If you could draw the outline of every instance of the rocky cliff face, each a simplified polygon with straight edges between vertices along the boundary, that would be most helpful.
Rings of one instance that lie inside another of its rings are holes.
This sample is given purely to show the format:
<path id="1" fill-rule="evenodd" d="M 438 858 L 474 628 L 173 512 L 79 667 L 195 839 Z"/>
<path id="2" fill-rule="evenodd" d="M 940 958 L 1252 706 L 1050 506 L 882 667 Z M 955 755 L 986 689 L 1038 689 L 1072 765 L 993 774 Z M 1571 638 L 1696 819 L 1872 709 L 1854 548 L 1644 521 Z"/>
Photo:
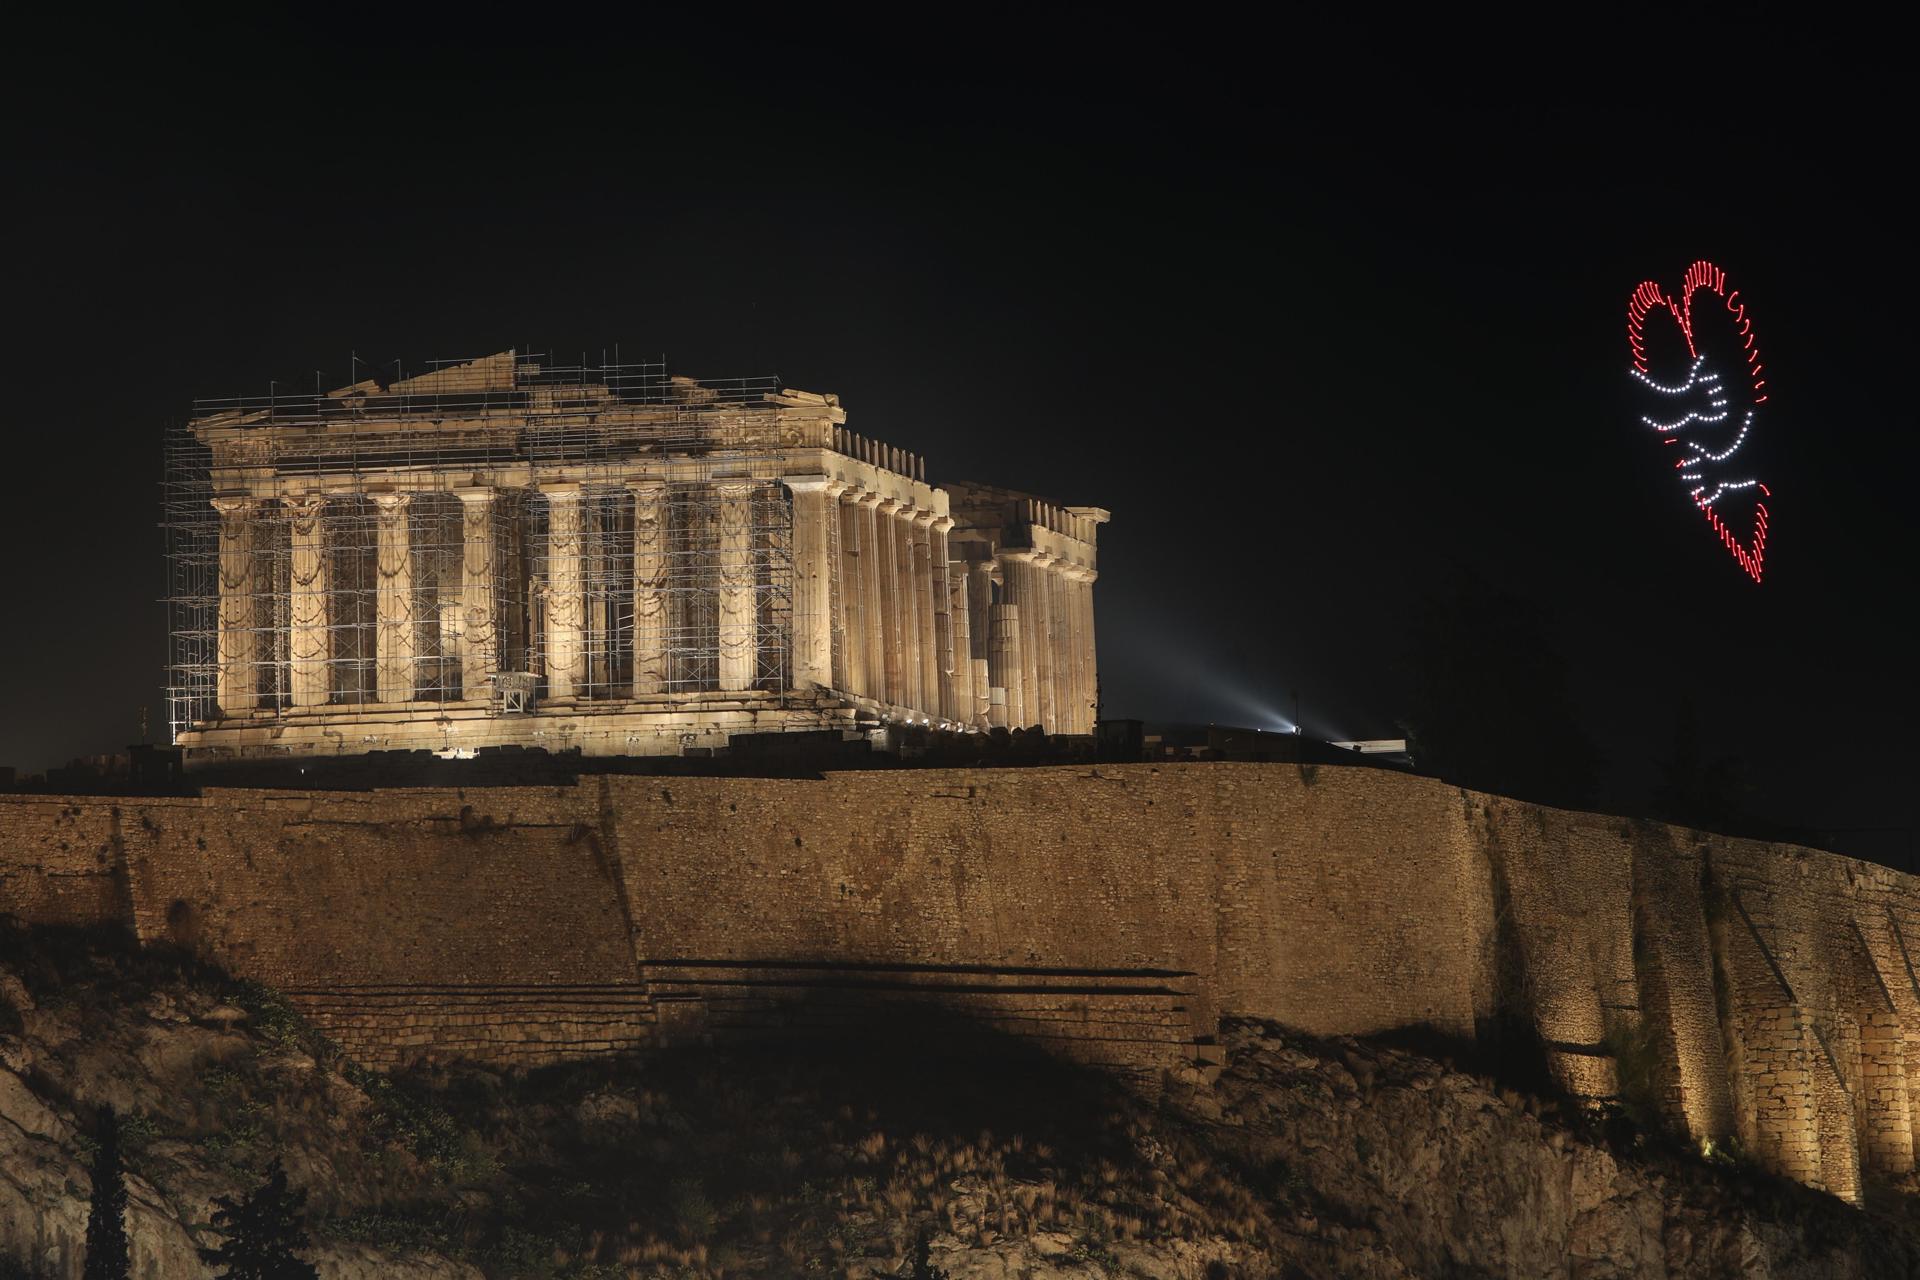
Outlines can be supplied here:
<path id="1" fill-rule="evenodd" d="M 1268 1024 L 1244 1022 L 1228 1027 L 1229 1068 L 1209 1095 L 1194 1094 L 1181 1110 L 1201 1124 L 1207 1146 L 1244 1171 L 1266 1170 L 1278 1182 L 1276 1222 L 1287 1241 L 1279 1251 L 1308 1274 L 1362 1277 L 1440 1276 L 1713 1277 L 1853 1277 L 1912 1275 L 1920 1262 L 1911 1185 L 1883 1188 L 1865 1213 L 1734 1160 L 1710 1161 L 1656 1133 L 1639 1132 L 1622 1116 L 1600 1118 L 1456 1069 L 1420 1054 L 1352 1041 L 1302 1042 Z"/>
<path id="2" fill-rule="evenodd" d="M 453 1066 L 390 1082 L 353 1068 L 270 994 L 159 953 L 71 934 L 0 929 L 0 1271 L 78 1278 L 87 1207 L 88 1134 L 101 1103 L 127 1116 L 137 1277 L 199 1277 L 212 1196 L 248 1189 L 273 1153 L 308 1192 L 315 1261 L 325 1277 L 907 1275 L 915 1237 L 929 1232 L 932 1263 L 956 1280 L 1038 1277 L 1878 1277 L 1916 1274 L 1920 1255 L 1912 1186 L 1870 1187 L 1865 1210 L 1662 1139 L 1448 1064 L 1441 1056 L 1355 1040 L 1312 1041 L 1261 1021 L 1229 1021 L 1218 1079 L 1190 1071 L 1150 1099 L 1000 1041 L 926 1057 L 915 1029 L 890 1022 L 827 1045 L 690 1049 L 523 1076 Z"/>

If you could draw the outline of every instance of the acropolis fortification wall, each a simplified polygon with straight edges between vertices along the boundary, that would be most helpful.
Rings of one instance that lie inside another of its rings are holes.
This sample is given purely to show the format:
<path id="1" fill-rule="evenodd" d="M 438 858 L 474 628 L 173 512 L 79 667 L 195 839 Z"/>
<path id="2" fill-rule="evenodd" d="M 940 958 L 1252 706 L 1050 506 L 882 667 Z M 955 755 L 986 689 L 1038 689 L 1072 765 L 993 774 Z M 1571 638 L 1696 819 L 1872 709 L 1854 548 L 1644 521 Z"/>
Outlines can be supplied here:
<path id="1" fill-rule="evenodd" d="M 387 1066 L 437 1052 L 527 1065 L 681 1038 L 834 1027 L 900 1000 L 941 1005 L 1088 1060 L 1144 1071 L 1210 1062 L 1220 1015 L 1256 1014 L 1323 1036 L 1425 1028 L 1464 1038 L 1519 1021 L 1536 1029 L 1556 1076 L 1575 1094 L 1602 1099 L 1616 1091 L 1613 1050 L 1637 1037 L 1652 1047 L 1659 1102 L 1696 1140 L 1738 1139 L 1767 1166 L 1852 1198 L 1867 1174 L 1912 1170 L 1920 1078 L 1920 992 L 1910 951 L 1920 940 L 1920 880 L 1830 854 L 1510 801 L 1388 771 L 1217 763 L 831 773 L 820 779 L 588 776 L 571 786 L 336 793 L 214 789 L 197 798 L 0 796 L 0 909 L 33 923 L 125 922 L 145 941 L 173 941 L 281 989 L 361 1060 Z"/>

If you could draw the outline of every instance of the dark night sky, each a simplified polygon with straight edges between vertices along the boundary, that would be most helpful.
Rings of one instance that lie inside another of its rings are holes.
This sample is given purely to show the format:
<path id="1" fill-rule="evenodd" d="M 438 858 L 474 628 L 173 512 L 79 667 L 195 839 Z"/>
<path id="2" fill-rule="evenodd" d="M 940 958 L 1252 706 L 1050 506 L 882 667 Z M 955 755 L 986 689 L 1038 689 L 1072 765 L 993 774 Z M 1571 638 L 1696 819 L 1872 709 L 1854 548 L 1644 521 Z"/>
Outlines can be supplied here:
<path id="1" fill-rule="evenodd" d="M 271 81 L 226 65 L 108 68 L 49 85 L 11 118 L 16 253 L 10 258 L 12 494 L 1 515 L 10 550 L 0 761 L 31 769 L 133 740 L 143 704 L 160 724 L 159 433 L 195 396 L 265 391 L 269 377 L 347 381 L 348 354 L 408 361 L 522 349 L 665 354 L 679 373 L 778 375 L 791 386 L 840 393 L 854 429 L 928 454 L 931 479 L 979 478 L 1110 509 L 1098 596 L 1102 675 L 1108 714 L 1264 724 L 1299 700 L 1310 733 L 1389 736 L 1406 700 L 1396 663 L 1414 603 L 1465 567 L 1552 610 L 1613 807 L 1640 806 L 1688 685 L 1710 750 L 1745 757 L 1763 816 L 1806 827 L 1900 828 L 1837 843 L 1901 858 L 1915 826 L 1910 544 L 1913 210 L 1898 196 L 1903 107 L 1835 45 L 1750 60 L 1740 75 L 1648 63 L 1623 76 L 1389 71 L 1372 56 L 1214 33 L 1124 32 L 1071 16 L 868 49 L 851 30 L 735 41 L 664 28 L 611 48 L 424 45 L 411 61 L 340 42 L 282 46 Z M 1766 425 L 1775 516 L 1767 583 L 1755 588 L 1713 542 L 1634 425 L 1622 318 L 1629 290 L 1705 256 L 1730 269 L 1766 344 L 1776 412 Z"/>

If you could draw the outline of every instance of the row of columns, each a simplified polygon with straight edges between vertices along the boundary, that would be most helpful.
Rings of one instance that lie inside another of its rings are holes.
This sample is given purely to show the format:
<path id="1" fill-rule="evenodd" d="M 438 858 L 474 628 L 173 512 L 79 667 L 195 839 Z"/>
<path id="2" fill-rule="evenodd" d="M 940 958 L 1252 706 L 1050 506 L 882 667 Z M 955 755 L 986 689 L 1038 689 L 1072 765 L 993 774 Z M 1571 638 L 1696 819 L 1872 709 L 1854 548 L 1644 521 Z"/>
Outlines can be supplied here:
<path id="1" fill-rule="evenodd" d="M 258 637 L 255 615 L 258 498 L 223 497 L 212 500 L 219 515 L 216 702 L 224 715 L 246 714 L 257 704 Z M 284 498 L 289 528 L 289 701 L 295 708 L 322 707 L 330 700 L 331 585 L 324 539 L 325 496 Z M 587 635 L 582 488 L 577 482 L 539 485 L 548 502 L 545 656 L 548 698 L 577 697 L 587 687 Z M 375 510 L 375 698 L 383 704 L 413 701 L 419 647 L 413 585 L 408 493 L 367 494 Z M 718 683 L 722 690 L 750 690 L 757 680 L 759 635 L 752 550 L 751 506 L 756 482 L 719 482 Z M 636 697 L 665 693 L 668 675 L 668 555 L 665 481 L 634 481 L 634 619 L 632 692 Z M 462 693 L 468 699 L 486 698 L 500 658 L 495 612 L 497 547 L 493 531 L 495 491 L 484 486 L 454 489 L 462 509 Z M 795 557 L 811 571 L 796 570 L 796 611 L 803 633 L 812 618 L 824 617 L 822 555 Z M 817 668 L 825 650 L 797 654 L 800 673 L 823 686 L 829 677 Z M 796 535 L 803 534 L 805 502 L 796 501 Z"/>
<path id="2" fill-rule="evenodd" d="M 289 533 L 288 699 L 296 709 L 323 706 L 330 701 L 331 576 L 325 550 L 325 495 L 304 495 L 281 500 L 287 509 Z M 223 714 L 245 714 L 257 701 L 255 599 L 257 594 L 255 553 L 259 499 L 223 497 L 212 500 L 219 515 L 218 615 L 216 701 Z M 413 600 L 411 533 L 408 518 L 411 496 L 403 493 L 368 494 L 375 511 L 375 697 L 384 704 L 412 701 L 419 642 Z M 493 490 L 475 488 L 454 490 L 462 505 L 462 678 L 465 697 L 485 697 L 487 681 L 497 668 L 498 648 L 493 602 L 495 546 L 491 531 Z M 563 515 L 559 542 L 574 539 L 571 573 L 578 576 L 577 517 L 570 528 Z"/>
<path id="3" fill-rule="evenodd" d="M 1051 732 L 1084 733 L 1093 729 L 1096 702 L 1091 570 L 1037 549 L 1006 549 L 993 564 L 951 558 L 951 519 L 943 514 L 823 477 L 789 477 L 793 517 L 792 688 L 837 689 L 968 726 L 1043 724 Z M 588 682 L 582 487 L 574 482 L 539 485 L 548 502 L 545 656 L 548 698 L 565 699 L 584 692 Z M 324 545 L 324 496 L 290 498 L 289 698 L 294 707 L 322 706 L 329 701 L 330 583 Z M 382 704 L 412 701 L 418 651 L 407 493 L 375 493 L 376 535 L 375 695 Z M 752 503 L 759 481 L 718 481 L 718 687 L 746 691 L 757 683 L 759 638 L 752 550 Z M 257 499 L 220 497 L 218 699 L 222 712 L 240 715 L 255 706 L 254 554 Z M 668 517 L 665 481 L 633 482 L 633 696 L 665 694 L 669 676 Z M 462 508 L 463 696 L 482 699 L 498 666 L 493 488 L 454 489 Z"/>
<path id="4" fill-rule="evenodd" d="M 822 577 L 816 589 L 820 619 L 809 627 L 810 593 L 796 588 L 796 673 L 872 700 L 917 711 L 931 718 L 972 723 L 973 708 L 960 692 L 969 682 L 957 677 L 956 629 L 966 624 L 955 619 L 949 547 L 950 516 L 838 481 L 822 481 L 818 490 L 819 535 L 803 540 L 802 495 L 796 491 L 795 554 L 797 563 L 817 552 Z M 819 655 L 811 665 L 800 657 L 804 652 Z M 837 580 L 838 592 L 829 592 L 829 579 Z"/>
<path id="5" fill-rule="evenodd" d="M 804 514 L 801 494 L 795 491 L 795 563 L 821 565 L 820 579 L 796 587 L 796 669 L 831 687 L 956 723 L 985 727 L 1042 724 L 1052 733 L 1092 732 L 1096 702 L 1092 597 L 1093 570 L 1040 550 L 1003 550 L 996 565 L 952 558 L 949 545 L 950 517 L 837 481 L 820 481 L 815 505 Z M 995 576 L 1002 583 L 999 601 L 992 596 Z M 802 653 L 819 655 L 810 665 Z"/>
<path id="6" fill-rule="evenodd" d="M 989 723 L 1016 726 L 1039 724 L 1054 733 L 1091 733 L 1095 725 L 1097 696 L 1092 589 L 1096 571 L 1039 549 L 1003 549 L 997 556 L 1002 582 L 1001 602 L 990 605 L 990 629 L 986 651 L 991 687 L 1004 698 L 989 709 Z"/>
<path id="7" fill-rule="evenodd" d="M 538 486 L 548 501 L 546 652 L 547 697 L 554 700 L 581 695 L 588 687 L 584 573 L 583 487 L 576 483 L 551 483 Z M 748 480 L 723 480 L 713 484 L 718 499 L 717 684 L 722 692 L 753 689 L 759 676 L 759 630 L 753 550 L 752 500 L 761 483 Z M 626 483 L 633 497 L 632 570 L 633 610 L 631 694 L 637 698 L 668 692 L 670 615 L 668 484 L 660 479 L 641 479 Z"/>

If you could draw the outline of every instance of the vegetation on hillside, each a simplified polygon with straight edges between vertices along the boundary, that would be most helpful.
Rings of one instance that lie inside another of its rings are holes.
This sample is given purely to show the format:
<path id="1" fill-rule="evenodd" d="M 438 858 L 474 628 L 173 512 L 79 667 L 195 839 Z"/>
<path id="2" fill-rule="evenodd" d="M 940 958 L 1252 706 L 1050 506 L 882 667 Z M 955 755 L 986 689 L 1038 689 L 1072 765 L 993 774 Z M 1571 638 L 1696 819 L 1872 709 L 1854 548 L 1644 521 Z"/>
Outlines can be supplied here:
<path id="1" fill-rule="evenodd" d="M 1632 1107 L 1605 1118 L 1436 1059 L 1436 1049 L 1308 1040 L 1261 1022 L 1228 1024 L 1229 1069 L 1215 1087 L 1178 1081 L 1157 1097 L 955 1025 L 885 1023 L 830 1043 L 691 1048 L 519 1074 L 457 1064 L 380 1077 L 348 1063 L 275 995 L 170 954 L 87 935 L 0 929 L 0 1056 L 37 1097 L 85 1129 L 100 1102 L 117 1106 L 128 1170 L 178 1203 L 210 1248 L 213 1199 L 257 1188 L 279 1161 L 306 1202 L 298 1224 L 320 1254 L 378 1247 L 392 1275 L 425 1253 L 466 1263 L 489 1277 L 974 1276 L 987 1257 L 1040 1274 L 1211 1276 L 1397 1276 L 1475 1265 L 1477 1275 L 1526 1274 L 1532 1254 L 1572 1228 L 1528 1188 L 1567 1180 L 1573 1166 L 1616 1169 L 1588 1216 L 1637 1222 L 1653 1196 L 1691 1252 L 1669 1260 L 1672 1275 L 1718 1275 L 1738 1233 L 1774 1231 L 1776 1275 L 1859 1274 L 1920 1259 L 1908 1196 L 1870 1218 L 1823 1196 L 1660 1139 Z"/>

